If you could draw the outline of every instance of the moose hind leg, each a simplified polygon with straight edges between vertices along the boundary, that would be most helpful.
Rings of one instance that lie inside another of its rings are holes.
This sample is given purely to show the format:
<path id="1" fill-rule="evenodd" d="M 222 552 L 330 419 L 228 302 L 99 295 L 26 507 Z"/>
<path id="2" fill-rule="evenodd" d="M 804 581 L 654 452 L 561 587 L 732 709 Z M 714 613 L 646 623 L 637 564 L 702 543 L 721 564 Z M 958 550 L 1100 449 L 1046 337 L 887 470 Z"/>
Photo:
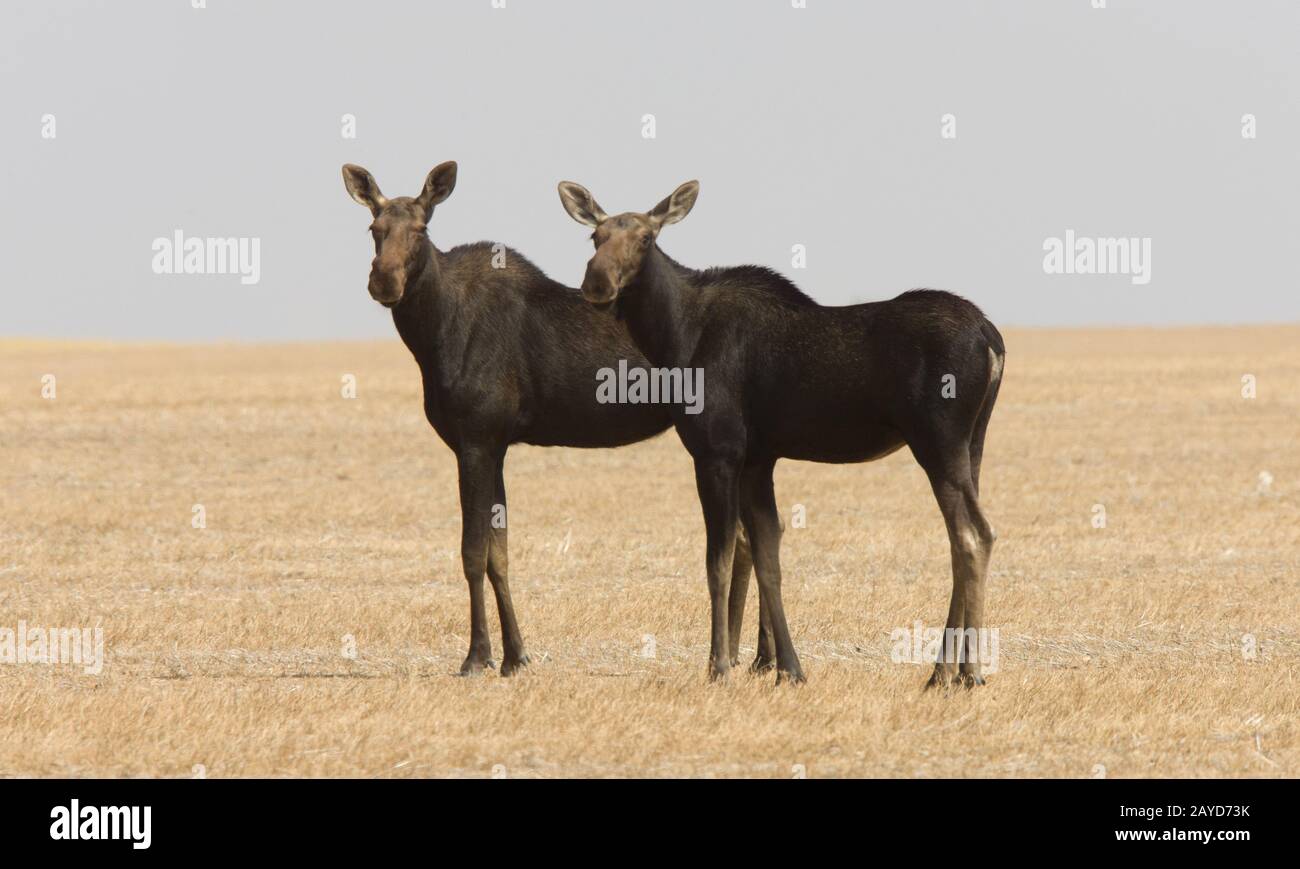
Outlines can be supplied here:
<path id="1" fill-rule="evenodd" d="M 737 530 L 738 534 L 732 571 L 732 580 L 729 597 L 729 628 L 730 664 L 734 667 L 739 665 L 739 650 L 746 600 L 753 564 L 751 547 L 742 522 Z M 753 673 L 767 672 L 776 666 L 775 648 L 772 638 L 770 615 L 759 594 L 759 620 L 756 657 L 748 669 Z"/>
<path id="2" fill-rule="evenodd" d="M 968 460 L 963 457 L 934 468 L 927 467 L 936 499 L 944 518 L 949 538 L 953 579 L 953 590 L 939 658 L 927 687 L 946 687 L 954 683 L 969 687 L 982 684 L 979 638 L 984 626 L 983 614 L 985 579 L 994 536 L 992 529 L 979 507 Z"/>
<path id="3" fill-rule="evenodd" d="M 741 524 L 737 529 L 737 534 L 732 565 L 732 573 L 728 605 L 729 616 L 728 623 L 730 666 L 735 667 L 739 662 L 739 646 L 743 624 L 744 612 L 752 568 L 752 557 L 748 539 Z"/>
<path id="4" fill-rule="evenodd" d="M 770 610 L 764 603 L 760 594 L 759 609 L 759 624 L 756 656 L 750 667 L 750 672 L 755 674 L 767 672 L 777 667 L 777 658 Z"/>
<path id="5" fill-rule="evenodd" d="M 962 544 L 963 558 L 967 564 L 968 577 L 964 589 L 964 613 L 963 628 L 964 654 L 959 666 L 959 681 L 965 688 L 984 684 L 982 666 L 993 662 L 983 658 L 996 649 L 988 637 L 984 614 L 988 570 L 992 549 L 997 536 L 978 503 L 978 497 L 974 485 L 963 488 L 964 520 L 962 531 Z"/>
<path id="6" fill-rule="evenodd" d="M 741 482 L 741 514 L 750 537 L 763 610 L 760 614 L 760 632 L 766 631 L 777 671 L 777 682 L 804 683 L 805 678 L 790 636 L 783 608 L 779 551 L 783 529 L 775 501 L 772 479 L 773 462 L 745 467 Z M 762 660 L 765 650 L 761 632 L 759 656 L 752 669 L 756 672 L 771 668 Z"/>

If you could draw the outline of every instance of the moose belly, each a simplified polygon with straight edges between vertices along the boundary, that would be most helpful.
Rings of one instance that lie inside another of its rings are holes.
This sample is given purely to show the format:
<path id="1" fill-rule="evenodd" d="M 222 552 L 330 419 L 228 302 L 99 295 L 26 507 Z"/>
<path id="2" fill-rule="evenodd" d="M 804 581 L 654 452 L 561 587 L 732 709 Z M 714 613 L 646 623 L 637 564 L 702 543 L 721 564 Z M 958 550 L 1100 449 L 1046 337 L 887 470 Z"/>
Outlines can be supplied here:
<path id="1" fill-rule="evenodd" d="M 812 431 L 799 426 L 789 428 L 782 426 L 770 434 L 770 446 L 776 455 L 786 458 L 827 463 L 857 463 L 875 460 L 891 454 L 905 445 L 905 441 L 898 431 L 882 424 L 847 419 L 843 420 L 825 420 Z"/>
<path id="2" fill-rule="evenodd" d="M 550 407 L 542 414 L 531 414 L 521 417 L 515 441 L 541 446 L 564 446 L 584 448 L 600 448 L 627 445 L 655 436 L 671 426 L 671 418 L 667 408 L 657 404 L 599 403 L 594 401 L 590 393 L 583 393 L 573 401 Z"/>

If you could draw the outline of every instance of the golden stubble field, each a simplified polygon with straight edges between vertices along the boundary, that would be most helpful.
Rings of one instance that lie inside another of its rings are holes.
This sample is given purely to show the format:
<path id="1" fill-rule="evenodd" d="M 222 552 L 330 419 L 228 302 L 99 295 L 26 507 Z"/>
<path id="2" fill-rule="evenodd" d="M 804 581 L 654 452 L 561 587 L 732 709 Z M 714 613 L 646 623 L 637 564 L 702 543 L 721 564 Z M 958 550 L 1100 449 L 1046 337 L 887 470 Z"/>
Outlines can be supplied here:
<path id="1" fill-rule="evenodd" d="M 921 692 L 929 667 L 891 661 L 893 629 L 943 623 L 950 586 L 947 539 L 923 474 L 905 451 L 873 464 L 837 467 L 785 462 L 778 466 L 777 495 L 788 520 L 801 504 L 808 522 L 784 537 L 785 601 L 809 683 L 797 689 L 738 672 L 724 686 L 706 683 L 707 616 L 702 527 L 689 460 L 673 434 L 614 452 L 514 447 L 507 462 L 513 593 L 534 665 L 519 679 L 454 677 L 468 641 L 468 600 L 461 572 L 454 458 L 422 419 L 418 370 L 400 343 L 165 347 L 0 341 L 0 628 L 102 626 L 107 661 L 98 676 L 71 665 L 0 663 L 0 774 L 12 776 L 849 776 L 1297 776 L 1300 771 L 1300 327 L 1186 330 L 1008 331 L 1007 375 L 990 429 L 983 476 L 984 504 L 1000 534 L 990 574 L 988 622 L 999 630 L 999 668 L 982 690 L 945 695 Z M 743 655 L 753 656 L 756 593 L 751 591 Z M 343 375 L 356 375 L 357 398 L 341 397 Z M 1257 398 L 1242 398 L 1242 375 L 1256 376 Z M 41 397 L 45 374 L 55 375 L 56 398 Z M 195 504 L 206 511 L 206 528 L 191 527 Z"/>

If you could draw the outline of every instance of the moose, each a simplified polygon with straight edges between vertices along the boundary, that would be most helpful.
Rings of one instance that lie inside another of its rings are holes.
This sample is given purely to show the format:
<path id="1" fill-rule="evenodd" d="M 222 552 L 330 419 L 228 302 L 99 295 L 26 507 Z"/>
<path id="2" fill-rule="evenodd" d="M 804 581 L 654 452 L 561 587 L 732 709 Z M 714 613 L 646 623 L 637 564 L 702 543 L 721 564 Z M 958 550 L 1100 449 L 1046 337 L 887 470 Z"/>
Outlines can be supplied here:
<path id="1" fill-rule="evenodd" d="M 669 408 L 661 404 L 600 403 L 596 399 L 596 373 L 624 361 L 632 369 L 648 365 L 623 326 L 593 310 L 575 290 L 554 282 L 518 252 L 486 242 L 458 246 L 444 252 L 435 247 L 426 231 L 435 207 L 453 193 L 458 165 L 450 160 L 431 169 L 418 196 L 386 198 L 367 169 L 347 163 L 342 171 L 348 194 L 371 212 L 375 253 L 367 285 L 372 298 L 390 309 L 399 335 L 416 360 L 422 376 L 425 416 L 438 435 L 456 455 L 462 523 L 461 557 L 470 597 L 470 647 L 459 672 L 467 677 L 494 666 L 485 610 L 484 573 L 491 582 L 502 629 L 502 676 L 511 676 L 529 663 L 509 589 L 507 529 L 492 521 L 507 505 L 503 471 L 507 448 L 514 443 L 592 448 L 621 446 L 648 439 L 671 427 Z M 738 663 L 740 633 L 752 560 L 746 539 L 733 528 L 731 633 L 730 663 Z M 770 669 L 776 660 L 762 605 L 755 670 Z"/>
<path id="2" fill-rule="evenodd" d="M 691 416 L 671 406 L 676 431 L 692 458 L 706 529 L 706 568 L 711 604 L 710 677 L 725 678 L 730 665 L 728 607 L 738 518 L 748 534 L 760 595 L 775 645 L 777 680 L 805 681 L 782 608 L 779 548 L 783 528 L 775 502 L 772 473 L 780 458 L 832 463 L 875 461 L 906 446 L 926 473 L 945 521 L 954 580 L 944 636 L 957 640 L 951 654 L 941 654 L 926 688 L 983 685 L 975 637 L 983 627 L 986 575 L 995 534 L 979 504 L 979 479 L 986 430 L 1001 382 L 1006 350 L 1000 333 L 975 305 L 953 293 L 913 289 L 890 300 L 836 307 L 820 305 L 776 272 L 752 265 L 694 270 L 671 259 L 658 245 L 660 230 L 685 218 L 697 200 L 699 183 L 691 180 L 649 211 L 607 215 L 585 187 L 568 181 L 558 184 L 563 207 L 574 220 L 593 229 L 594 250 L 580 288 L 585 300 L 625 323 L 635 345 L 653 365 L 704 369 L 707 376 L 702 412 Z"/>

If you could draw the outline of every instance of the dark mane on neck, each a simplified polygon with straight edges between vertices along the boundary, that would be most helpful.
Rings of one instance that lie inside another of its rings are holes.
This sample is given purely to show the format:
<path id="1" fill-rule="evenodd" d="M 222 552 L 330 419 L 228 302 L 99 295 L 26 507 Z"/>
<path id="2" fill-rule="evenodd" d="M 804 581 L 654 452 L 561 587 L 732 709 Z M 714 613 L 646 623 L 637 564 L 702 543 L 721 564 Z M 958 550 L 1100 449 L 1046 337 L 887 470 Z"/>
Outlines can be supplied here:
<path id="1" fill-rule="evenodd" d="M 755 265 L 745 265 L 726 267 L 714 267 L 703 270 L 689 269 L 664 254 L 664 258 L 669 262 L 683 280 L 697 288 L 712 287 L 755 295 L 798 307 L 818 306 L 817 302 L 802 291 L 789 279 L 769 268 Z"/>
<path id="2" fill-rule="evenodd" d="M 479 241 L 452 247 L 443 254 L 443 268 L 455 269 L 459 264 L 472 264 L 471 268 L 481 268 L 488 275 L 510 278 L 510 284 L 522 290 L 544 286 L 573 291 L 569 288 L 552 279 L 520 252 L 508 246 L 504 246 L 505 267 L 499 270 L 491 268 L 491 262 L 496 253 L 494 248 L 499 242 Z"/>
<path id="3" fill-rule="evenodd" d="M 495 252 L 493 248 L 498 242 L 484 240 L 455 246 L 446 252 L 445 256 L 454 261 L 462 257 L 480 255 L 493 256 Z M 520 272 L 539 277 L 545 277 L 545 273 L 518 251 L 508 246 L 503 246 L 507 264 Z"/>

